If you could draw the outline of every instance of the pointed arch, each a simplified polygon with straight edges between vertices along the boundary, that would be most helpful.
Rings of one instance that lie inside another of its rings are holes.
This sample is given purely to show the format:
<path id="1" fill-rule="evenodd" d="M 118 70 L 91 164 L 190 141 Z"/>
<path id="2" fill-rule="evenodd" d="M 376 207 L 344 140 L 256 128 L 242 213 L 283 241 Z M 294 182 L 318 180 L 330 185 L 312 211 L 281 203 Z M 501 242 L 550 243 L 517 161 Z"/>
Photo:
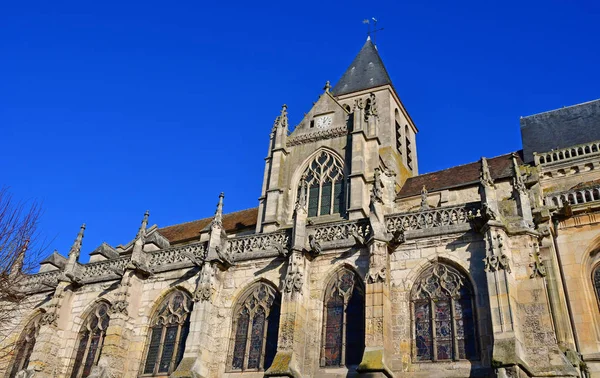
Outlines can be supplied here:
<path id="1" fill-rule="evenodd" d="M 83 318 L 83 323 L 78 334 L 75 353 L 74 363 L 71 374 L 71 378 L 76 378 L 87 377 L 91 372 L 92 367 L 96 365 L 100 357 L 106 332 L 110 321 L 109 312 L 110 304 L 104 300 L 95 301 Z"/>
<path id="2" fill-rule="evenodd" d="M 364 349 L 365 329 L 365 292 L 362 280 L 355 270 L 344 265 L 335 271 L 329 279 L 325 289 L 321 354 L 321 366 L 328 367 L 358 365 L 361 361 Z"/>
<path id="3" fill-rule="evenodd" d="M 236 304 L 233 308 L 233 322 L 228 361 L 228 367 L 230 371 L 262 371 L 268 369 L 272 363 L 277 350 L 277 345 L 281 300 L 281 295 L 275 286 L 264 280 L 258 280 L 250 285 L 239 297 Z"/>
<path id="4" fill-rule="evenodd" d="M 417 361 L 442 361 L 464 359 L 473 359 L 477 357 L 475 315 L 474 290 L 469 277 L 454 266 L 445 262 L 435 261 L 420 272 L 411 290 L 411 308 L 413 328 L 413 358 Z"/>
<path id="5" fill-rule="evenodd" d="M 19 371 L 27 368 L 32 353 L 35 345 L 36 339 L 39 333 L 40 325 L 40 321 L 44 312 L 37 309 L 26 324 L 15 346 L 15 357 L 12 363 L 9 377 L 15 377 Z"/>
<path id="6" fill-rule="evenodd" d="M 148 333 L 142 368 L 142 374 L 146 376 L 164 376 L 172 373 L 175 369 L 183 357 L 187 336 L 189 332 L 191 311 L 193 307 L 193 302 L 191 296 L 188 291 L 179 287 L 175 287 L 168 290 L 157 303 L 150 321 L 150 329 Z"/>
<path id="7" fill-rule="evenodd" d="M 334 214 L 343 214 L 346 209 L 346 181 L 347 173 L 343 158 L 336 152 L 328 148 L 321 147 L 307 158 L 299 170 L 295 173 L 293 182 L 297 183 L 295 197 L 297 200 L 299 193 L 300 187 L 304 181 L 307 185 L 307 208 L 309 217 Z"/>

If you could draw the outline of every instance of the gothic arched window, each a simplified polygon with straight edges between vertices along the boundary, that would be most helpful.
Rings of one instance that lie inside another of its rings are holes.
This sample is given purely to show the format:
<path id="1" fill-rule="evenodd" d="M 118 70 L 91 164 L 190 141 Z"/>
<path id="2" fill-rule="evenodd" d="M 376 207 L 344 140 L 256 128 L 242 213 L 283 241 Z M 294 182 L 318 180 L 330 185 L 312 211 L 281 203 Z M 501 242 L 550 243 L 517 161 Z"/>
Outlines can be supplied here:
<path id="1" fill-rule="evenodd" d="M 16 355 L 9 377 L 14 378 L 19 371 L 27 368 L 36 340 L 40 327 L 40 321 L 42 314 L 40 313 L 33 318 L 27 325 L 21 335 L 15 347 Z"/>
<path id="2" fill-rule="evenodd" d="M 189 331 L 190 317 L 193 303 L 191 297 L 186 293 L 180 290 L 175 290 L 165 297 L 152 318 L 150 325 L 151 329 L 148 335 L 143 374 L 150 376 L 165 376 L 173 372 L 183 357 L 186 339 Z"/>
<path id="3" fill-rule="evenodd" d="M 343 163 L 336 157 L 332 154 L 326 151 L 321 151 L 309 164 L 304 173 L 303 178 L 307 184 L 308 193 L 307 191 L 308 217 L 341 213 L 344 211 L 344 195 L 343 190 L 344 182 Z"/>
<path id="4" fill-rule="evenodd" d="M 599 265 L 594 269 L 592 278 L 595 292 L 596 292 L 598 302 L 600 305 L 600 265 Z"/>
<path id="5" fill-rule="evenodd" d="M 103 344 L 104 339 L 109 322 L 109 314 L 108 316 L 109 305 L 105 302 L 101 302 L 88 314 L 80 331 L 78 337 L 77 351 L 71 378 L 87 377 L 91 372 L 92 367 L 97 364 Z"/>
<path id="6" fill-rule="evenodd" d="M 264 282 L 260 282 L 252 286 L 241 298 L 234 311 L 233 321 L 232 342 L 230 349 L 229 364 L 232 371 L 246 371 L 251 370 L 258 371 L 268 369 L 274 358 L 277 348 L 280 308 L 280 296 L 276 289 Z"/>
<path id="7" fill-rule="evenodd" d="M 476 346 L 474 312 L 472 296 L 472 291 L 467 279 L 453 267 L 447 265 L 436 263 L 424 271 L 416 282 L 411 295 L 413 308 L 414 336 L 413 354 L 417 361 L 436 361 L 470 359 L 476 357 Z"/>
<path id="8" fill-rule="evenodd" d="M 323 339 L 321 357 L 321 365 L 325 367 L 338 366 L 358 365 L 361 361 L 364 349 L 365 325 L 364 309 L 365 305 L 364 292 L 361 281 L 357 274 L 347 268 L 342 268 L 334 275 L 327 286 L 324 304 Z"/>

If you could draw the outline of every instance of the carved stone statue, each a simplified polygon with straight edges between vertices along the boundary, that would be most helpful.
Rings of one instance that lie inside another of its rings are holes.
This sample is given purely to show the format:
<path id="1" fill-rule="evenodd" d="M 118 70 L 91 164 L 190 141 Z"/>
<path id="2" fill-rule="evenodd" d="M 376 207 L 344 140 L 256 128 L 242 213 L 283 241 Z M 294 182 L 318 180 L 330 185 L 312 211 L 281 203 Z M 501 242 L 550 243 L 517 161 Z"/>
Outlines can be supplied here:
<path id="1" fill-rule="evenodd" d="M 480 183 L 485 186 L 488 186 L 493 187 L 494 183 L 492 179 L 487 161 L 488 160 L 484 157 L 481 158 L 480 179 Z"/>
<path id="2" fill-rule="evenodd" d="M 427 210 L 429 209 L 428 200 L 427 202 L 428 196 L 428 192 L 425 185 L 423 185 L 421 192 L 421 203 L 420 210 Z"/>
<path id="3" fill-rule="evenodd" d="M 377 202 L 379 203 L 383 203 L 383 185 L 381 177 L 381 171 L 379 168 L 375 168 L 374 175 L 374 179 L 371 196 L 371 202 L 373 203 Z"/>

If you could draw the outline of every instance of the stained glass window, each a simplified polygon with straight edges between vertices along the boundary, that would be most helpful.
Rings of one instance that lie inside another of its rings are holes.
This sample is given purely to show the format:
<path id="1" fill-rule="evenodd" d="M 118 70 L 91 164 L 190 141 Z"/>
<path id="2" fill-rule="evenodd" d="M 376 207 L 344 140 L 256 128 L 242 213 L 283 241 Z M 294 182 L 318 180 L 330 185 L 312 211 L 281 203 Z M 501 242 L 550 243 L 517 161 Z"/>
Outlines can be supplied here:
<path id="1" fill-rule="evenodd" d="M 14 378 L 19 371 L 27 368 L 36 340 L 40 327 L 40 321 L 42 314 L 40 313 L 31 320 L 27 325 L 15 347 L 15 354 L 16 356 L 12 366 L 11 372 L 9 377 Z"/>
<path id="2" fill-rule="evenodd" d="M 326 151 L 321 151 L 309 165 L 304 173 L 305 180 L 308 188 L 307 198 L 308 210 L 308 216 L 311 217 L 340 213 L 345 209 L 344 204 L 343 184 L 344 182 L 343 165 L 341 160 Z"/>
<path id="3" fill-rule="evenodd" d="M 193 302 L 188 294 L 179 290 L 175 290 L 164 298 L 153 317 L 151 323 L 151 328 L 149 332 L 143 371 L 144 376 L 161 376 L 172 373 L 182 359 L 189 328 L 190 314 L 191 314 Z"/>
<path id="4" fill-rule="evenodd" d="M 339 366 L 358 365 L 361 361 L 364 349 L 364 339 L 365 335 L 364 326 L 365 322 L 364 315 L 364 293 L 360 279 L 354 272 L 344 267 L 336 273 L 329 283 L 327 287 L 324 305 L 324 317 L 321 365 L 326 367 Z"/>
<path id="5" fill-rule="evenodd" d="M 249 370 L 260 371 L 268 369 L 272 362 L 276 353 L 280 310 L 280 297 L 276 289 L 265 283 L 261 282 L 254 285 L 243 295 L 234 312 L 233 337 L 231 347 L 230 366 L 233 371 L 245 371 Z"/>
<path id="6" fill-rule="evenodd" d="M 101 351 L 104 339 L 109 323 L 109 317 L 108 313 L 109 305 L 105 302 L 101 302 L 92 310 L 84 321 L 84 325 L 80 331 L 78 337 L 77 351 L 75 355 L 75 360 L 71 376 L 73 378 L 87 377 L 91 372 L 92 367 L 97 364 Z"/>
<path id="7" fill-rule="evenodd" d="M 475 328 L 472 298 L 472 291 L 466 279 L 457 270 L 450 266 L 442 264 L 435 264 L 422 273 L 416 283 L 412 293 L 412 298 L 414 329 L 414 356 L 417 361 L 437 361 L 467 359 L 476 358 L 476 345 Z"/>

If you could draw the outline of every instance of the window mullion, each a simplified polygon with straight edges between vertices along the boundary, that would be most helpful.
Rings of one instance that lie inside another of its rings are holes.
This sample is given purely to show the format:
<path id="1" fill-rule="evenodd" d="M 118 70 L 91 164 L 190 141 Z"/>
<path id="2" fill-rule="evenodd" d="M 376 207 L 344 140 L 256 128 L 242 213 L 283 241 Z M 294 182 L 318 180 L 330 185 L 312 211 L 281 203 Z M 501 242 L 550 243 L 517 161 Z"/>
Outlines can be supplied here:
<path id="1" fill-rule="evenodd" d="M 161 330 L 161 336 L 157 355 L 157 359 L 154 366 L 153 375 L 156 375 L 158 372 L 160 364 L 162 357 L 162 352 L 164 344 L 166 332 L 167 327 L 166 324 L 163 324 Z"/>
<path id="2" fill-rule="evenodd" d="M 250 348 L 251 336 L 253 325 L 253 321 L 255 314 L 256 316 L 255 311 L 250 311 L 249 314 L 246 342 L 244 353 L 244 357 L 242 367 L 242 371 L 245 371 L 247 368 L 249 356 Z"/>
<path id="3" fill-rule="evenodd" d="M 431 326 L 432 348 L 432 359 L 434 362 L 437 361 L 437 338 L 436 329 L 435 308 L 435 303 L 433 299 L 430 299 L 430 316 Z"/>
<path id="4" fill-rule="evenodd" d="M 91 341 L 93 337 L 93 331 L 90 331 L 89 336 L 87 339 L 86 344 L 85 350 L 77 372 L 77 376 L 80 377 L 82 373 L 85 368 L 85 363 L 87 359 L 87 354 L 88 356 Z"/>
<path id="5" fill-rule="evenodd" d="M 340 364 L 341 366 L 345 366 L 346 342 L 346 330 L 347 312 L 348 300 L 344 295 L 344 302 L 342 316 L 343 321 L 342 322 L 342 337 L 341 354 L 340 359 L 341 363 Z"/>
<path id="6" fill-rule="evenodd" d="M 332 179 L 331 183 L 330 198 L 330 214 L 333 214 L 334 210 L 335 191 L 335 179 Z"/>
<path id="7" fill-rule="evenodd" d="M 174 367 L 173 365 L 177 362 L 176 361 L 179 351 L 179 341 L 181 334 L 182 330 L 182 326 L 181 322 L 178 326 L 177 334 L 176 335 L 174 347 L 173 352 L 169 366 L 169 370 L 168 371 L 169 373 L 173 371 Z"/>
<path id="8" fill-rule="evenodd" d="M 458 349 L 458 340 L 456 328 L 456 320 L 455 303 L 453 298 L 450 298 L 451 312 L 451 318 L 452 336 L 453 358 L 451 358 L 455 361 L 459 359 L 460 359 L 460 357 Z"/>
<path id="9" fill-rule="evenodd" d="M 265 310 L 265 320 L 263 328 L 262 348 L 261 352 L 261 356 L 258 363 L 258 370 L 260 370 L 264 367 L 264 363 L 266 347 L 267 341 L 268 321 L 268 312 L 269 311 Z"/>
<path id="10" fill-rule="evenodd" d="M 94 357 L 93 365 L 95 365 L 97 364 L 101 353 L 100 352 L 103 344 L 105 333 L 106 332 L 101 332 L 100 335 L 98 342 L 98 345 L 96 349 L 96 353 Z"/>
<path id="11" fill-rule="evenodd" d="M 319 181 L 318 199 L 317 208 L 317 216 L 322 215 L 321 212 L 322 193 L 322 186 L 323 182 L 321 181 Z"/>

